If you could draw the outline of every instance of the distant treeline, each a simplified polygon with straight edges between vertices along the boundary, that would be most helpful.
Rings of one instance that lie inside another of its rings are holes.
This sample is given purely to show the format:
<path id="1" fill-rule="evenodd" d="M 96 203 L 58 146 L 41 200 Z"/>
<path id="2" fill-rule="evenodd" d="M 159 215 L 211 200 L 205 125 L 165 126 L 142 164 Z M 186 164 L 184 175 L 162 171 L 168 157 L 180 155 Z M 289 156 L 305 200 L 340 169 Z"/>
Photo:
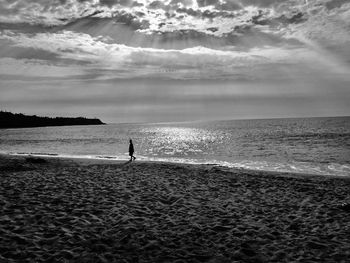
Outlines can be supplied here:
<path id="1" fill-rule="evenodd" d="M 90 119 L 82 117 L 73 118 L 59 117 L 52 118 L 48 117 L 43 117 L 32 115 L 33 116 L 21 114 L 16 114 L 9 112 L 4 111 L 0 111 L 0 128 L 19 128 L 32 127 L 55 126 L 59 126 L 82 125 L 98 125 L 105 124 L 101 120 L 94 118 L 95 119 Z"/>

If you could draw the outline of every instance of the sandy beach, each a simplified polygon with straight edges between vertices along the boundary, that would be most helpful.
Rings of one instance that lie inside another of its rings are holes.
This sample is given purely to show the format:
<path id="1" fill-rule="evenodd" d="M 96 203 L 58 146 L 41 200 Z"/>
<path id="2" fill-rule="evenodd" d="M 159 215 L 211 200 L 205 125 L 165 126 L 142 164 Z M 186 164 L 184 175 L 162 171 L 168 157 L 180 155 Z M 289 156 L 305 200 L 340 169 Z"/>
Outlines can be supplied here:
<path id="1" fill-rule="evenodd" d="M 42 159 L 1 155 L 0 160 L 0 262 L 212 262 L 350 262 L 350 211 L 343 203 L 350 202 L 350 179 L 301 175 L 282 174 L 230 169 L 208 165 L 194 165 L 142 162 L 125 164 L 111 161 L 48 158 Z"/>

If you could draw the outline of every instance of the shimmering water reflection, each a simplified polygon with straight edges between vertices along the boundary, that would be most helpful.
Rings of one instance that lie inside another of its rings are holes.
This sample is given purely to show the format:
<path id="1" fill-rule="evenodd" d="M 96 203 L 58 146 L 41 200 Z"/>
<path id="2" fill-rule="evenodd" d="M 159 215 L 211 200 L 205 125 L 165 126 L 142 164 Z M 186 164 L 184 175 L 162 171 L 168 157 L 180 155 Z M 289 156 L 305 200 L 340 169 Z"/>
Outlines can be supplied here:
<path id="1" fill-rule="evenodd" d="M 198 128 L 182 127 L 148 127 L 141 130 L 141 132 L 145 134 L 147 145 L 142 145 L 142 147 L 144 154 L 152 156 L 164 156 L 181 157 L 186 156 L 199 157 L 208 154 L 209 144 L 223 140 L 224 136 L 216 132 Z"/>

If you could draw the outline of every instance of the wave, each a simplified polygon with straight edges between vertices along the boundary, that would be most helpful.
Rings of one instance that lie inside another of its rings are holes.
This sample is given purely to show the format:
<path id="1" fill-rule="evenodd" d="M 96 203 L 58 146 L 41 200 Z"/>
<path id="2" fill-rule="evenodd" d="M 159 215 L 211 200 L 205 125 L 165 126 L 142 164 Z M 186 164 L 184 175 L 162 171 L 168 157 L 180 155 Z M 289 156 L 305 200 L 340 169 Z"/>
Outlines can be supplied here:
<path id="1" fill-rule="evenodd" d="M 170 157 L 166 158 L 142 156 L 138 156 L 137 160 L 141 161 L 160 162 L 166 162 L 186 164 L 199 164 L 223 166 L 223 167 L 244 169 L 261 171 L 303 174 L 331 176 L 350 176 L 350 165 L 346 164 L 328 163 L 293 162 L 286 163 L 263 161 L 256 161 L 248 160 L 233 162 L 214 160 L 175 158 Z M 126 154 L 122 156 L 115 155 L 74 155 L 68 154 L 46 153 L 30 152 L 32 153 L 20 152 L 14 153 L 7 153 L 11 155 L 24 156 L 51 157 L 62 158 L 78 158 L 102 160 L 127 161 Z"/>

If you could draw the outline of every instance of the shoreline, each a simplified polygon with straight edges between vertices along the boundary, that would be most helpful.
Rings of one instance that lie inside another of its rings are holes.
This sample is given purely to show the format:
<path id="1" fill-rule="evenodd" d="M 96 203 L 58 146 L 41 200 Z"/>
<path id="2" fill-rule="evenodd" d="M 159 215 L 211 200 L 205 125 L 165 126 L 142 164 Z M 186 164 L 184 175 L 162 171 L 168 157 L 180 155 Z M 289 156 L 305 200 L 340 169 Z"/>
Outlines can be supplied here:
<path id="1" fill-rule="evenodd" d="M 350 203 L 350 180 L 346 178 L 311 177 L 279 173 L 275 174 L 245 170 L 230 170 L 218 166 L 140 162 L 126 164 L 102 160 L 20 157 L 0 155 L 0 261 L 9 262 L 176 262 L 299 262 L 347 262 L 350 257 L 350 239 L 349 230 L 350 213 L 342 203 Z"/>
<path id="2" fill-rule="evenodd" d="M 136 160 L 137 163 L 152 163 L 159 164 L 163 163 L 168 164 L 181 165 L 208 166 L 212 166 L 219 167 L 225 170 L 236 171 L 246 171 L 252 173 L 259 173 L 277 175 L 282 175 L 292 177 L 308 177 L 343 178 L 350 178 L 350 173 L 345 175 L 341 175 L 317 173 L 311 173 L 295 171 L 284 171 L 257 169 L 252 169 L 244 167 L 237 167 L 227 166 L 219 162 L 217 163 L 212 162 L 208 163 L 204 163 L 188 162 L 184 159 L 179 159 L 179 161 L 165 160 L 161 158 L 159 160 L 145 159 L 141 157 Z M 84 161 L 93 163 L 94 162 L 98 163 L 99 162 L 103 163 L 105 161 L 108 163 L 114 163 L 118 164 L 128 162 L 128 159 L 120 159 L 115 156 L 91 155 L 65 155 L 46 153 L 7 153 L 1 152 L 0 156 L 29 157 L 31 156 L 46 159 L 46 158 L 51 159 L 68 159 Z"/>

